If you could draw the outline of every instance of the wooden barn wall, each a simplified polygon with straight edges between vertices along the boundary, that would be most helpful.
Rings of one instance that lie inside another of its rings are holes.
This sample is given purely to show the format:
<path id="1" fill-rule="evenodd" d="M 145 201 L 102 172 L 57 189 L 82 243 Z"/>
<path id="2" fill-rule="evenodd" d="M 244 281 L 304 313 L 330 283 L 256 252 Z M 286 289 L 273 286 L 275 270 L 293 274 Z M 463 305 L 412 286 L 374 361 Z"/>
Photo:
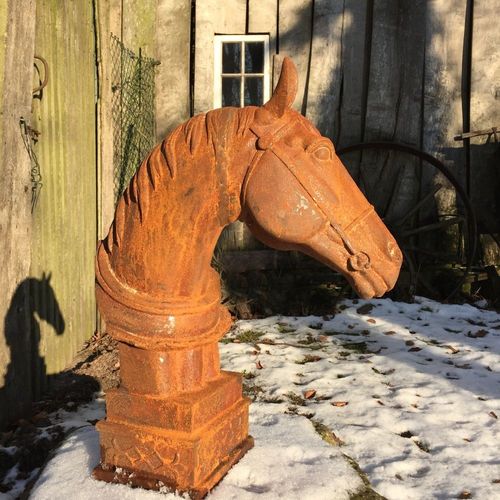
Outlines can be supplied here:
<path id="1" fill-rule="evenodd" d="M 398 141 L 424 150 L 443 160 L 465 186 L 464 146 L 452 138 L 464 130 L 463 107 L 463 63 L 466 11 L 473 2 L 472 62 L 471 69 L 470 130 L 498 126 L 500 99 L 498 49 L 500 32 L 494 25 L 497 14 L 494 1 L 488 0 L 366 0 L 225 0 L 223 10 L 216 0 L 183 1 L 159 0 L 162 9 L 158 19 L 163 29 L 157 33 L 157 57 L 175 71 L 170 84 L 167 77 L 157 91 L 168 93 L 160 98 L 159 131 L 167 132 L 187 117 L 188 100 L 193 114 L 211 110 L 213 94 L 213 40 L 215 34 L 270 33 L 271 59 L 275 81 L 284 55 L 291 55 L 299 71 L 299 88 L 294 107 L 313 121 L 323 134 L 332 138 L 337 148 L 364 141 L 375 140 Z M 498 160 L 498 145 L 484 146 L 484 137 L 471 140 L 471 193 L 481 219 L 498 212 L 498 169 L 494 166 Z M 218 247 L 226 250 L 248 248 L 258 246 L 245 228 L 236 223 L 223 237 Z M 394 166 L 402 157 L 393 154 L 393 166 L 384 169 L 385 156 L 366 153 L 363 157 L 381 177 L 379 191 L 392 189 Z M 418 185 L 436 181 L 408 174 L 402 182 L 408 201 Z M 194 80 L 190 80 L 186 48 L 189 32 L 194 55 L 192 68 Z M 437 203 L 444 209 L 454 200 L 452 191 L 444 188 Z M 487 221 L 491 230 L 500 231 L 497 219 Z M 404 196 L 398 210 L 405 210 Z M 192 87 L 189 97 L 185 91 L 191 83 Z M 355 171 L 357 166 L 354 161 L 349 167 Z M 407 164 L 416 161 L 405 157 Z M 195 10 L 190 13 L 190 2 Z"/>
<path id="2" fill-rule="evenodd" d="M 12 417 L 20 414 L 29 407 L 30 395 L 23 392 L 25 388 L 23 381 L 29 374 L 29 367 L 22 364 L 25 349 L 30 345 L 26 313 L 26 295 L 22 284 L 29 273 L 31 222 L 30 161 L 19 132 L 19 119 L 30 115 L 33 66 L 35 11 L 34 0 L 8 0 L 0 3 L 0 90 L 0 254 L 2 258 L 2 272 L 0 276 L 0 366 L 0 428 Z"/>
<path id="3" fill-rule="evenodd" d="M 47 86 L 33 100 L 32 127 L 41 133 L 34 149 L 38 158 L 43 183 L 38 202 L 33 212 L 33 224 L 31 250 L 30 288 L 32 393 L 37 397 L 44 388 L 46 376 L 59 372 L 70 362 L 82 345 L 95 331 L 96 317 L 94 290 L 94 260 L 97 234 L 96 157 L 96 82 L 94 16 L 92 0 L 73 2 L 55 2 L 51 0 L 37 0 L 35 52 L 47 60 L 49 70 Z"/>

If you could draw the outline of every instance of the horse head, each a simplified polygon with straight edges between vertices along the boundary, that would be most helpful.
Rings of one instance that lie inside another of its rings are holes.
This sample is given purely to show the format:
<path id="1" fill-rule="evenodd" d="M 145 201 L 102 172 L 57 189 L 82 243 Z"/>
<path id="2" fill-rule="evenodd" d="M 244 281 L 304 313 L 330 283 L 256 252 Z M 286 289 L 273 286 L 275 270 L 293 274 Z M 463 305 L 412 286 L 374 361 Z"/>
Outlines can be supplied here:
<path id="1" fill-rule="evenodd" d="M 359 295 L 364 298 L 382 295 L 393 287 L 397 279 L 402 261 L 402 254 L 395 240 L 350 176 L 336 154 L 332 142 L 321 135 L 309 121 L 291 108 L 297 89 L 297 73 L 292 60 L 285 58 L 277 87 L 270 101 L 256 111 L 251 130 L 257 137 L 257 152 L 247 172 L 242 189 L 242 218 L 256 237 L 271 247 L 282 250 L 297 250 L 309 255 L 344 275 Z"/>

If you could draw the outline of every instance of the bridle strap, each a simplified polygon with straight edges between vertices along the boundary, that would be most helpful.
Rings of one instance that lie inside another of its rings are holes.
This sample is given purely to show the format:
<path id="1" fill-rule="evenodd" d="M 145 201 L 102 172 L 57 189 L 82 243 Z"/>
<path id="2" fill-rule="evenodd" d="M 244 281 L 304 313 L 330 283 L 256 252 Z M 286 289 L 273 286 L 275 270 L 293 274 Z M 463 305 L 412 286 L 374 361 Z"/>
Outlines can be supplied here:
<path id="1" fill-rule="evenodd" d="M 294 119 L 273 132 L 265 132 L 260 136 L 261 131 L 256 127 L 251 127 L 252 132 L 257 136 L 257 147 L 259 148 L 254 155 L 245 176 L 242 188 L 242 206 L 245 206 L 245 200 L 247 187 L 252 173 L 257 167 L 264 153 L 269 150 L 273 153 L 290 172 L 312 200 L 328 225 L 332 228 L 341 240 L 351 256 L 349 261 L 355 270 L 370 268 L 370 259 L 369 255 L 361 251 L 357 251 L 347 235 L 351 231 L 375 210 L 371 203 L 359 216 L 352 221 L 343 229 L 342 227 L 331 220 L 322 208 L 316 201 L 308 188 L 302 180 L 294 162 L 281 146 L 277 143 L 295 123 Z"/>

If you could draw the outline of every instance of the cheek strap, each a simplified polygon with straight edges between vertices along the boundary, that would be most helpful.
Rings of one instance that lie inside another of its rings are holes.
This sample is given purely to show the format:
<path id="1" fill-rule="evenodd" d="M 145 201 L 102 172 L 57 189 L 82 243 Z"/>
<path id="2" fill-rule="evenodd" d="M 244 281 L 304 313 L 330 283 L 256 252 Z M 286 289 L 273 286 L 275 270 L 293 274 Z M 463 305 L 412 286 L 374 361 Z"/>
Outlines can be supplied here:
<path id="1" fill-rule="evenodd" d="M 262 150 L 256 150 L 254 155 L 246 172 L 243 182 L 241 192 L 241 206 L 244 211 L 246 207 L 246 194 L 249 182 L 252 175 L 263 156 L 266 151 Z"/>

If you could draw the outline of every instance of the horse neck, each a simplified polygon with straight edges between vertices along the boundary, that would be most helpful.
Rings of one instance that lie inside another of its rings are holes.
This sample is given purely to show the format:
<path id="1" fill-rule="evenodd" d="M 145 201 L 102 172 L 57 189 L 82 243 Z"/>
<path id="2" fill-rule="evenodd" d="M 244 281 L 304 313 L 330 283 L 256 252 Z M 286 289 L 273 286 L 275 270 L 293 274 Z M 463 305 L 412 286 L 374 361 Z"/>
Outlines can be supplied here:
<path id="1" fill-rule="evenodd" d="M 202 298 L 214 290 L 219 290 L 219 277 L 210 265 L 215 246 L 223 228 L 238 217 L 240 212 L 239 197 L 244 177 L 254 151 L 250 132 L 234 139 L 229 145 L 226 140 L 221 150 L 220 143 L 198 141 L 194 152 L 180 135 L 183 129 L 178 129 L 162 143 L 156 147 L 139 169 L 118 204 L 114 221 L 107 239 L 100 252 L 106 251 L 108 261 L 114 275 L 126 286 L 160 300 Z"/>

